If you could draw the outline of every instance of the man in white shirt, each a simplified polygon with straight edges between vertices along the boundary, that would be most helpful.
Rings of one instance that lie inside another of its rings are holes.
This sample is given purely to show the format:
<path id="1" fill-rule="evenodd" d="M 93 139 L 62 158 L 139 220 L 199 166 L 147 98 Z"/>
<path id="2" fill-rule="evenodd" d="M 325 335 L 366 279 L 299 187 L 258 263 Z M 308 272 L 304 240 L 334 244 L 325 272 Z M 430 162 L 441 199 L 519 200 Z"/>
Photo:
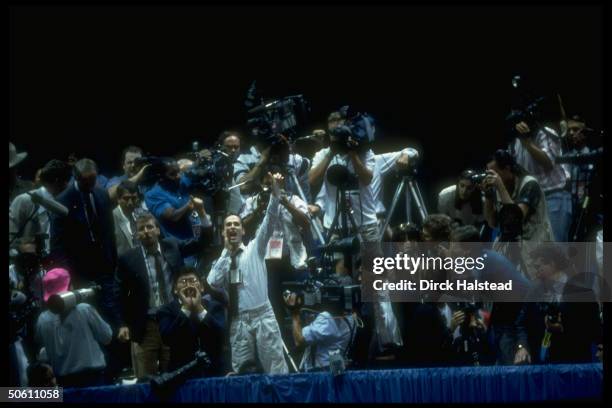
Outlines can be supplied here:
<path id="1" fill-rule="evenodd" d="M 406 170 L 410 168 L 418 157 L 418 150 L 409 147 L 400 151 L 378 154 L 375 155 L 375 165 L 374 176 L 372 182 L 372 187 L 374 194 L 376 205 L 376 210 L 380 230 L 384 225 L 385 219 L 387 216 L 386 209 L 383 203 L 383 178 L 395 169 L 400 170 Z M 381 231 L 383 234 L 385 231 Z"/>
<path id="2" fill-rule="evenodd" d="M 13 251 L 12 255 L 25 252 L 34 253 L 38 250 L 49 250 L 49 236 L 44 240 L 45 248 L 35 248 L 35 235 L 40 234 L 49 234 L 50 220 L 48 211 L 43 207 L 34 203 L 31 197 L 27 192 L 19 195 L 14 199 L 9 208 L 9 237 L 10 247 Z M 67 163 L 55 159 L 48 162 L 41 170 L 40 177 L 43 186 L 34 191 L 45 199 L 54 200 L 67 186 L 71 176 L 71 169 Z"/>
<path id="3" fill-rule="evenodd" d="M 312 168 L 310 173 L 312 186 L 323 178 L 322 187 L 316 199 L 316 204 L 323 213 L 323 224 L 326 229 L 331 228 L 337 211 L 337 206 L 340 192 L 336 186 L 329 181 L 328 172 L 332 166 L 344 166 L 352 178 L 356 178 L 357 182 L 356 188 L 347 189 L 344 193 L 347 197 L 347 202 L 358 230 L 352 233 L 359 232 L 364 242 L 372 242 L 378 240 L 378 220 L 376 210 L 376 200 L 372 184 L 376 162 L 374 152 L 370 149 L 360 151 L 356 149 L 351 149 L 344 153 L 339 152 L 334 145 L 336 141 L 333 135 L 329 137 L 332 143 L 329 147 L 325 148 L 316 153 L 312 163 Z M 337 226 L 343 227 L 341 223 L 341 216 Z M 352 224 L 345 226 L 351 230 Z"/>
<path id="4" fill-rule="evenodd" d="M 522 167 L 537 180 L 545 196 L 547 211 L 553 230 L 554 239 L 558 242 L 567 242 L 569 238 L 569 231 L 571 223 L 572 203 L 571 194 L 568 189 L 568 180 L 569 176 L 561 165 L 556 163 L 556 158 L 562 154 L 562 148 L 560 138 L 555 130 L 545 126 L 538 130 L 532 129 L 523 121 L 514 126 L 519 136 L 509 148 L 516 161 Z"/>
<path id="5" fill-rule="evenodd" d="M 289 371 L 283 354 L 283 346 L 280 330 L 268 297 L 268 283 L 266 266 L 264 258 L 274 229 L 275 220 L 279 210 L 280 190 L 277 180 L 282 176 L 275 174 L 272 180 L 272 191 L 265 216 L 254 238 L 245 246 L 242 241 L 244 231 L 240 217 L 232 214 L 225 219 L 223 232 L 225 247 L 221 255 L 213 265 L 207 279 L 210 286 L 224 288 L 229 294 L 230 343 L 232 370 L 238 374 L 253 371 L 258 361 L 266 374 L 284 374 Z"/>

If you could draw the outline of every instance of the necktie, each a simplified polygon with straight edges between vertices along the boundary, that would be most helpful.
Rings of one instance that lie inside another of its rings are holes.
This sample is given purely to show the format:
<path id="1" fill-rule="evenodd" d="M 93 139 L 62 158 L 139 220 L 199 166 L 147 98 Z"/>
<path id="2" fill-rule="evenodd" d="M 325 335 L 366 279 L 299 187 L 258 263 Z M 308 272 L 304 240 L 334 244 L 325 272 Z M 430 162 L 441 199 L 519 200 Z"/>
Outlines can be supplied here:
<path id="1" fill-rule="evenodd" d="M 132 242 L 134 247 L 138 245 L 137 230 L 137 225 L 133 215 L 128 217 L 130 225 L 130 229 L 132 234 Z"/>
<path id="2" fill-rule="evenodd" d="M 91 200 L 91 194 L 84 194 L 83 199 L 85 207 L 87 219 L 90 231 L 90 235 L 93 242 L 98 241 L 97 224 L 97 219 L 96 214 L 93 208 Z"/>
<path id="3" fill-rule="evenodd" d="M 155 261 L 156 277 L 158 282 L 158 286 L 159 294 L 161 305 L 167 304 L 167 298 L 166 285 L 165 276 L 162 268 L 162 264 L 161 255 L 158 251 L 153 254 Z"/>
<path id="4" fill-rule="evenodd" d="M 231 317 L 237 316 L 238 308 L 238 284 L 230 281 L 229 294 L 229 312 Z M 238 268 L 235 253 L 231 257 L 230 272 L 230 276 L 232 276 L 232 271 Z"/>

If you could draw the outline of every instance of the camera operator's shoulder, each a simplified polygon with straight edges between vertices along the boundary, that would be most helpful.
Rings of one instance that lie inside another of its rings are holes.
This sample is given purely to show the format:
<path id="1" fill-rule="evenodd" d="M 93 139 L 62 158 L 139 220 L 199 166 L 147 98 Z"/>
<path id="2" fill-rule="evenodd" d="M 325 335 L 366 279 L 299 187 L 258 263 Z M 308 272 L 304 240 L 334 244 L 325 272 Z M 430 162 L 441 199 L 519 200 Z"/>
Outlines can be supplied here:
<path id="1" fill-rule="evenodd" d="M 78 303 L 75 307 L 76 311 L 83 315 L 87 315 L 92 313 L 95 312 L 95 308 L 91 305 L 87 303 L 83 302 L 82 303 Z"/>

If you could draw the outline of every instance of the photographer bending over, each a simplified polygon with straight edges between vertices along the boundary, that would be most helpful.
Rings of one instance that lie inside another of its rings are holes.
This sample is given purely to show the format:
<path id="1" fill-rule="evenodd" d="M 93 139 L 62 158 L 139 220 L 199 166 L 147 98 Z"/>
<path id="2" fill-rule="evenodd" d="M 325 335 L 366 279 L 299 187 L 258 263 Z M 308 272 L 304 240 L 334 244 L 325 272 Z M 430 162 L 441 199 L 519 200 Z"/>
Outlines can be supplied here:
<path id="1" fill-rule="evenodd" d="M 292 311 L 292 323 L 294 340 L 297 346 L 307 345 L 307 347 L 300 364 L 300 371 L 326 370 L 332 366 L 332 371 L 336 373 L 338 369 L 336 364 L 339 359 L 343 360 L 342 367 L 345 367 L 348 354 L 357 329 L 357 323 L 354 315 L 343 313 L 339 316 L 334 316 L 328 311 L 319 312 L 311 323 L 303 327 L 300 319 L 301 305 L 296 293 L 287 293 L 284 297 L 286 305 Z"/>
<path id="2" fill-rule="evenodd" d="M 104 377 L 103 372 L 106 366 L 106 361 L 100 345 L 108 345 L 112 339 L 112 329 L 100 316 L 92 306 L 86 303 L 80 303 L 61 314 L 55 314 L 48 310 L 41 313 L 36 324 L 36 342 L 45 348 L 46 354 L 56 376 L 58 384 L 63 387 L 83 387 L 104 385 Z M 44 301 L 48 303 L 50 296 L 71 290 L 70 275 L 65 269 L 56 268 L 48 272 L 43 279 Z"/>

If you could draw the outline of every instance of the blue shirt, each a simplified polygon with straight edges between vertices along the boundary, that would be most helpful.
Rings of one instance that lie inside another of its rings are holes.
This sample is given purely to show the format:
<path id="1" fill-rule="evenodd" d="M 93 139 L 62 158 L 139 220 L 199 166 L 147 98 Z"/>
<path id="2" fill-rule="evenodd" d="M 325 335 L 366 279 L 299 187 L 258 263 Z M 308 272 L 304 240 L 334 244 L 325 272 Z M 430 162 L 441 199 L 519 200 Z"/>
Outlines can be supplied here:
<path id="1" fill-rule="evenodd" d="M 343 357 L 351 339 L 351 332 L 356 329 L 354 320 L 352 316 L 346 316 L 346 320 L 343 318 L 334 318 L 329 312 L 323 312 L 318 314 L 314 321 L 309 325 L 302 329 L 302 335 L 308 347 L 304 354 L 301 364 L 301 368 L 305 370 L 309 370 L 313 368 L 323 368 L 329 366 L 329 355 L 330 351 L 338 350 Z"/>
<path id="2" fill-rule="evenodd" d="M 186 205 L 190 198 L 191 181 L 184 174 L 180 179 L 179 188 L 175 191 L 167 190 L 158 183 L 145 194 L 145 203 L 150 212 L 156 217 L 160 224 L 162 232 L 166 237 L 171 236 L 180 240 L 184 240 L 194 238 L 194 235 L 189 212 L 177 222 L 168 221 L 162 218 L 162 214 L 169 208 L 178 209 Z"/>
<path id="3" fill-rule="evenodd" d="M 103 369 L 106 365 L 105 357 L 100 344 L 107 345 L 112 339 L 112 332 L 111 328 L 91 305 L 85 303 L 81 303 L 68 313 L 65 319 L 61 320 L 60 316 L 47 311 L 42 312 L 36 323 L 35 340 L 44 347 L 50 363 L 56 375 L 62 376 L 92 369 Z"/>
<path id="4" fill-rule="evenodd" d="M 107 189 L 115 185 L 117 185 L 121 183 L 122 181 L 127 180 L 127 176 L 124 173 L 124 175 L 112 177 L 111 180 L 110 178 L 106 184 L 106 187 Z"/>

